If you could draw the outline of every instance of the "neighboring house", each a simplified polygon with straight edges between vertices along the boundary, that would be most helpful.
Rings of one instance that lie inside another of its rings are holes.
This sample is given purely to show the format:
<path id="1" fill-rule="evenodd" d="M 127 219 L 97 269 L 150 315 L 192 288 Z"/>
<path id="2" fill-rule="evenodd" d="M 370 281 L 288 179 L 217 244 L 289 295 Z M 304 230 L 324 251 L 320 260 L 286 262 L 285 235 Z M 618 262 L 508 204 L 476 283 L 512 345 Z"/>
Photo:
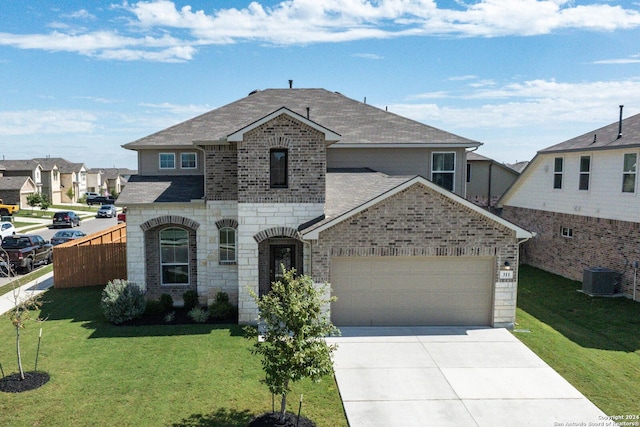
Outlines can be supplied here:
<path id="1" fill-rule="evenodd" d="M 504 195 L 500 202 L 503 217 L 535 233 L 535 237 L 523 246 L 522 261 L 551 272 L 576 280 L 582 280 L 584 270 L 594 267 L 603 267 L 615 270 L 621 274 L 621 291 L 630 297 L 634 294 L 632 285 L 636 282 L 634 262 L 640 261 L 640 198 L 637 161 L 640 154 L 640 115 L 636 115 L 539 151 L 517 181 Z"/>
<path id="2" fill-rule="evenodd" d="M 280 264 L 311 276 L 315 283 L 329 282 L 337 301 L 330 306 L 332 321 L 339 325 L 477 325 L 510 326 L 514 324 L 519 244 L 532 235 L 464 199 L 466 150 L 480 144 L 322 89 L 272 89 L 253 93 L 237 101 L 123 146 L 138 153 L 138 174 L 131 177 L 116 203 L 127 207 L 127 235 L 128 279 L 142 285 L 151 299 L 166 293 L 180 301 L 185 290 L 197 290 L 203 303 L 212 301 L 220 290 L 228 293 L 239 308 L 239 323 L 255 323 L 258 311 L 250 292 L 263 295 L 281 275 Z"/>
<path id="3" fill-rule="evenodd" d="M 2 160 L 0 163 L 0 168 L 2 168 L 2 176 L 9 177 L 30 177 L 36 187 L 38 193 L 42 193 L 43 184 L 42 182 L 43 170 L 41 165 L 37 162 L 33 160 Z"/>
<path id="4" fill-rule="evenodd" d="M 131 176 L 137 172 L 126 168 L 103 168 L 103 177 L 107 189 L 109 194 L 116 195 L 120 194 L 123 188 Z"/>
<path id="5" fill-rule="evenodd" d="M 97 193 L 101 195 L 107 195 L 107 187 L 106 183 L 104 179 L 104 172 L 102 168 L 90 168 L 87 172 L 87 191 Z"/>
<path id="6" fill-rule="evenodd" d="M 515 181 L 519 175 L 518 172 L 507 166 L 487 157 L 480 155 L 475 152 L 469 152 L 467 155 L 466 178 L 466 199 L 476 204 L 489 209 L 494 208 L 498 200 L 502 195 Z"/>
<path id="7" fill-rule="evenodd" d="M 55 158 L 48 157 L 44 158 L 35 158 L 34 160 L 40 163 L 45 171 L 52 170 L 54 174 L 58 173 L 59 179 L 59 200 L 53 203 L 75 203 L 87 190 L 87 170 L 84 164 L 71 162 L 63 158 Z M 52 195 L 56 192 L 52 190 L 51 200 L 58 200 L 57 197 Z"/>
<path id="8" fill-rule="evenodd" d="M 17 203 L 20 207 L 20 209 L 25 209 L 28 207 L 27 198 L 28 196 L 37 192 L 37 188 L 30 176 L 0 176 L 0 199 L 2 199 L 3 203 L 12 205 Z"/>
<path id="9" fill-rule="evenodd" d="M 518 161 L 515 163 L 511 164 L 507 164 L 505 165 L 519 173 L 520 173 L 524 170 L 529 163 L 529 161 Z"/>
<path id="10" fill-rule="evenodd" d="M 33 159 L 32 161 L 40 165 L 42 172 L 41 184 L 42 184 L 40 193 L 47 197 L 51 204 L 59 204 L 62 202 L 61 179 L 58 167 L 54 161 L 50 161 L 50 159 L 43 159 L 48 161 L 43 162 Z"/>

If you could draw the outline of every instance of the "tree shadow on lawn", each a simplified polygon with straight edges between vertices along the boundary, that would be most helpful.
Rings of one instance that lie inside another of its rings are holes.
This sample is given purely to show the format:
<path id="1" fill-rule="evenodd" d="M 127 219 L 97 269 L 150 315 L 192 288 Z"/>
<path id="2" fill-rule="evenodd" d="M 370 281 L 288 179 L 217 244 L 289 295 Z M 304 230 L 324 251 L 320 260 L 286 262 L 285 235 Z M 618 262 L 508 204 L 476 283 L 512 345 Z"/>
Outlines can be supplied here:
<path id="1" fill-rule="evenodd" d="M 82 323 L 82 327 L 93 331 L 89 338 L 114 338 L 152 336 L 203 335 L 210 334 L 212 330 L 228 329 L 230 336 L 244 336 L 243 327 L 236 324 L 209 323 L 199 324 L 169 324 L 141 325 L 137 326 L 129 325 L 117 326 L 106 320 L 99 305 L 101 294 L 104 286 L 93 286 L 91 287 L 60 289 L 50 289 L 43 296 L 43 306 L 39 316 L 47 321 L 68 320 Z"/>
<path id="2" fill-rule="evenodd" d="M 218 410 L 210 414 L 194 414 L 189 417 L 171 425 L 173 427 L 246 427 L 254 417 L 248 410 L 240 411 L 233 409 L 219 408 Z"/>
<path id="3" fill-rule="evenodd" d="M 518 294 L 517 303 L 519 308 L 561 333 L 569 339 L 583 347 L 626 352 L 634 352 L 640 349 L 640 304 L 624 297 L 592 297 L 581 292 L 583 283 L 561 277 L 530 266 L 522 265 L 519 272 Z"/>

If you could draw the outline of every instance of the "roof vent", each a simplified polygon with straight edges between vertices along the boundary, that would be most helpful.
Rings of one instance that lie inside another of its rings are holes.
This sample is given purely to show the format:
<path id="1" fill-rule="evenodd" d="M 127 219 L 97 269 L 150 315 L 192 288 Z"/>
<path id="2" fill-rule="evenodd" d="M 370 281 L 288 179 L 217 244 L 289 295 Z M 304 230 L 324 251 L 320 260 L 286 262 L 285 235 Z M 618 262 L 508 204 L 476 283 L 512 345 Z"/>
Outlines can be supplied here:
<path id="1" fill-rule="evenodd" d="M 258 91 L 259 93 L 259 89 L 257 89 L 252 91 L 247 95 L 250 96 L 257 93 Z"/>
<path id="2" fill-rule="evenodd" d="M 289 85 L 290 90 L 291 89 L 293 85 L 293 80 L 289 79 L 288 81 Z"/>
<path id="3" fill-rule="evenodd" d="M 618 139 L 622 137 L 622 123 L 623 107 L 625 106 L 621 105 L 619 106 L 620 110 L 619 125 L 618 131 L 618 135 L 617 137 Z"/>

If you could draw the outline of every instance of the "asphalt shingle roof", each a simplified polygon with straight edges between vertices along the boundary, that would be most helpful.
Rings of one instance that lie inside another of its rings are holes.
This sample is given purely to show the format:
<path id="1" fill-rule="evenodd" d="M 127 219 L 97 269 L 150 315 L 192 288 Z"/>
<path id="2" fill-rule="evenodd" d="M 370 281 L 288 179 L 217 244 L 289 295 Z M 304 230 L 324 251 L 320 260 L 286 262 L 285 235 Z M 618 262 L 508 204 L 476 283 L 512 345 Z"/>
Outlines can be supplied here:
<path id="1" fill-rule="evenodd" d="M 132 175 L 116 202 L 120 207 L 129 204 L 141 204 L 159 202 L 189 202 L 192 200 L 202 199 L 204 196 L 204 177 L 200 175 L 170 176 L 148 176 Z"/>
<path id="2" fill-rule="evenodd" d="M 29 178 L 28 176 L 12 176 L 8 177 L 0 177 L 0 190 L 21 190 L 25 183 Z"/>
<path id="3" fill-rule="evenodd" d="M 194 141 L 225 141 L 227 136 L 255 122 L 280 108 L 285 107 L 305 117 L 309 107 L 309 119 L 318 124 L 343 136 L 338 144 L 443 144 L 465 147 L 478 146 L 480 143 L 450 133 L 349 98 L 335 92 L 331 92 L 324 89 L 269 89 L 262 91 L 258 91 L 234 102 L 153 134 L 124 145 L 128 149 L 139 149 L 178 146 L 191 146 Z"/>
<path id="4" fill-rule="evenodd" d="M 544 153 L 574 151 L 592 150 L 601 149 L 614 149 L 635 146 L 640 146 L 640 114 L 638 114 L 627 118 L 622 121 L 622 136 L 618 139 L 619 121 L 600 128 L 539 151 L 539 153 Z"/>

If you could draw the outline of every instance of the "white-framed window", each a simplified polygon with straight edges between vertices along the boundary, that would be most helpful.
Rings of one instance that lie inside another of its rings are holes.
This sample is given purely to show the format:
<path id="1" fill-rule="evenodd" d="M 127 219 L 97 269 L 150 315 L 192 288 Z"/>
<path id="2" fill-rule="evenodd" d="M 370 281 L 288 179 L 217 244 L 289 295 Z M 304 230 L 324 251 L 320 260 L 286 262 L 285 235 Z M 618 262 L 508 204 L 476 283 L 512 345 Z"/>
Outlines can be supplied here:
<path id="1" fill-rule="evenodd" d="M 160 153 L 159 156 L 159 168 L 162 169 L 175 169 L 175 153 Z"/>
<path id="2" fill-rule="evenodd" d="M 637 153 L 625 153 L 623 157 L 623 173 L 622 192 L 627 193 L 635 193 L 636 174 L 637 168 Z"/>
<path id="3" fill-rule="evenodd" d="M 236 230 L 232 228 L 228 227 L 224 227 L 219 230 L 219 262 L 222 264 L 230 264 L 236 262 Z"/>
<path id="4" fill-rule="evenodd" d="M 189 234 L 187 230 L 175 227 L 160 230 L 160 251 L 161 281 L 162 285 L 189 285 Z"/>
<path id="5" fill-rule="evenodd" d="M 562 237 L 569 238 L 573 238 L 573 229 L 571 228 L 566 227 L 562 226 L 560 232 Z"/>
<path id="6" fill-rule="evenodd" d="M 454 191 L 455 175 L 455 152 L 434 152 L 432 155 L 432 182 L 450 191 Z"/>
<path id="7" fill-rule="evenodd" d="M 556 157 L 554 160 L 554 174 L 553 189 L 562 189 L 563 179 L 564 160 L 563 157 Z"/>
<path id="8" fill-rule="evenodd" d="M 591 156 L 580 156 L 580 160 L 579 169 L 580 172 L 579 177 L 579 190 L 589 190 L 590 179 L 591 161 Z"/>
<path id="9" fill-rule="evenodd" d="M 197 158 L 196 153 L 192 152 L 188 152 L 184 153 L 180 153 L 180 161 L 181 169 L 196 169 L 197 167 Z"/>

